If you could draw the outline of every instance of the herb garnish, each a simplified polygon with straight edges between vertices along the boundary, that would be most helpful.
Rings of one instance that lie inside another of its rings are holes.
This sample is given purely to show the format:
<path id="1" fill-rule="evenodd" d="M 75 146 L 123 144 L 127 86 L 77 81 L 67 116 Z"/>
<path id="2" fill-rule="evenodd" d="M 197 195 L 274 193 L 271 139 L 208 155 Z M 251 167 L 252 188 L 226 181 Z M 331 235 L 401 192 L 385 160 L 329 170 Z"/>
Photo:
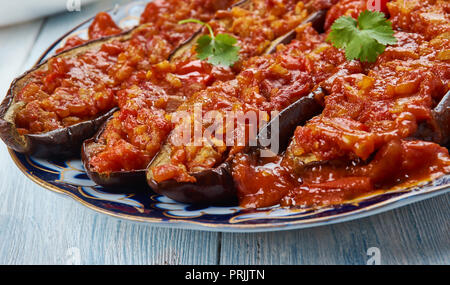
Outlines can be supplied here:
<path id="1" fill-rule="evenodd" d="M 209 31 L 209 35 L 204 35 L 200 37 L 197 41 L 197 48 L 196 46 L 197 57 L 202 60 L 206 60 L 210 63 L 217 66 L 231 66 L 239 60 L 239 53 L 240 47 L 235 45 L 237 43 L 237 39 L 230 35 L 226 34 L 219 34 L 215 35 L 210 25 L 199 20 L 193 19 L 187 19 L 179 22 L 179 24 L 192 23 L 197 23 L 202 25 L 206 27 Z"/>
<path id="2" fill-rule="evenodd" d="M 348 60 L 357 59 L 368 62 L 375 62 L 378 56 L 383 53 L 387 45 L 397 44 L 397 40 L 394 36 L 394 32 L 392 28 L 392 23 L 386 19 L 383 13 L 375 11 L 366 10 L 361 13 L 357 20 L 348 16 L 342 16 L 335 21 L 331 28 L 331 31 L 327 38 L 337 48 L 345 49 L 345 53 Z"/>

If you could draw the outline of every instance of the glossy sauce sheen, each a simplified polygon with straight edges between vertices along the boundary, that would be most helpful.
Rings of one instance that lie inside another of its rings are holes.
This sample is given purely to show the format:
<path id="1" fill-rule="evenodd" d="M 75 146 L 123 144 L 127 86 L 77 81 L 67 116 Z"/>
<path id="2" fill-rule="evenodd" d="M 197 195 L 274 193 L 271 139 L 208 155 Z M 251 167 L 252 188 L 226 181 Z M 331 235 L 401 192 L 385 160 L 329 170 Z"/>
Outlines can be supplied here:
<path id="1" fill-rule="evenodd" d="M 420 123 L 434 124 L 431 111 L 450 88 L 450 64 L 446 55 L 450 49 L 449 4 L 444 1 L 410 1 L 406 9 L 402 0 L 387 3 L 398 43 L 387 48 L 374 64 L 363 64 L 361 72 L 340 72 L 324 81 L 322 85 L 328 92 L 323 113 L 312 119 L 304 126 L 299 126 L 285 154 L 272 159 L 275 163 L 260 160 L 249 155 L 239 154 L 233 162 L 233 174 L 238 187 L 240 202 L 243 207 L 262 207 L 275 205 L 307 207 L 340 204 L 378 190 L 388 189 L 400 185 L 410 185 L 450 173 L 450 158 L 447 149 L 431 142 L 420 141 L 414 138 Z M 336 19 L 343 14 L 355 16 L 361 1 L 345 1 L 331 9 L 328 19 Z M 354 7 L 347 11 L 341 7 Z"/>

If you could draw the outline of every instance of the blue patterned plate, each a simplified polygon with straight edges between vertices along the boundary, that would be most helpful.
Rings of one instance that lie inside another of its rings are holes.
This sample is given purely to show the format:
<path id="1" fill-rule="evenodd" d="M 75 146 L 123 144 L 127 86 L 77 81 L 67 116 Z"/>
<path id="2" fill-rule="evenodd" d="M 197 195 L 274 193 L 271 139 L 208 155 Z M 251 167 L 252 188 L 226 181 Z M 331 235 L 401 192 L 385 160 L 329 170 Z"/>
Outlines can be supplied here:
<path id="1" fill-rule="evenodd" d="M 248 232 L 282 230 L 304 228 L 341 222 L 364 217 L 386 211 L 418 201 L 449 192 L 450 188 L 450 174 L 431 181 L 425 181 L 419 185 L 406 188 L 398 188 L 365 196 L 343 205 L 314 209 L 288 209 L 277 206 L 253 210 L 249 210 L 238 207 L 196 207 L 176 202 L 166 197 L 151 192 L 121 193 L 109 193 L 88 178 L 79 159 L 67 160 L 46 160 L 23 155 L 10 150 L 11 157 L 24 174 L 39 185 L 50 190 L 67 195 L 84 205 L 96 211 L 110 215 L 118 218 L 170 227 L 215 231 Z M 145 6 L 144 2 L 134 2 L 127 6 L 120 7 L 110 11 L 114 19 L 123 27 L 129 27 L 136 24 Z M 67 36 L 76 34 L 85 38 L 90 20 L 75 28 L 49 48 L 40 61 L 53 54 L 55 50 L 61 46 Z"/>

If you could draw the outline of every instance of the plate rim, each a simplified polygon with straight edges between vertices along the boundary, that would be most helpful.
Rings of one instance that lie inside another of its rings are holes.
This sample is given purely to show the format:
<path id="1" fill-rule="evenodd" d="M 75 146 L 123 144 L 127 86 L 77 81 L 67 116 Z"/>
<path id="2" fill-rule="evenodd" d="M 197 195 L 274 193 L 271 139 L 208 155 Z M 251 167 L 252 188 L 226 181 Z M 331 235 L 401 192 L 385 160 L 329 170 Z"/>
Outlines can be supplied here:
<path id="1" fill-rule="evenodd" d="M 117 219 L 163 227 L 208 231 L 219 232 L 264 232 L 289 230 L 309 228 L 350 221 L 378 214 L 414 203 L 450 192 L 450 184 L 445 184 L 431 187 L 425 190 L 409 190 L 399 195 L 368 206 L 344 213 L 304 220 L 295 220 L 277 223 L 251 224 L 214 223 L 200 222 L 192 220 L 180 218 L 169 218 L 166 220 L 159 218 L 146 217 L 114 212 L 94 205 L 85 201 L 69 191 L 64 190 L 30 173 L 27 168 L 23 165 L 14 150 L 8 148 L 9 154 L 15 164 L 24 175 L 33 182 L 47 190 L 69 197 L 95 212 L 104 214 Z"/>

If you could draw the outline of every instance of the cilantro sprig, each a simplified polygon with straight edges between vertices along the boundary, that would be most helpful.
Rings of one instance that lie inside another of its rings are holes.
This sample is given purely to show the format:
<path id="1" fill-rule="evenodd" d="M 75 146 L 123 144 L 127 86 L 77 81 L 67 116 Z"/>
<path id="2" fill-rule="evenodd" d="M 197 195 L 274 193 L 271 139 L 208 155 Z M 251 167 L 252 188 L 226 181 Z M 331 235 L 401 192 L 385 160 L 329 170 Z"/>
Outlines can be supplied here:
<path id="1" fill-rule="evenodd" d="M 361 13 L 357 20 L 348 16 L 342 16 L 335 21 L 327 38 L 336 47 L 345 50 L 346 57 L 348 60 L 357 59 L 364 62 L 375 62 L 378 56 L 383 53 L 387 45 L 392 45 L 397 43 L 397 39 L 394 37 L 394 33 L 391 22 L 385 18 L 384 14 L 380 12 L 366 10 Z"/>
<path id="2" fill-rule="evenodd" d="M 179 22 L 179 24 L 191 23 L 195 23 L 200 24 L 206 27 L 209 31 L 209 35 L 203 35 L 198 38 L 196 50 L 198 59 L 205 60 L 210 63 L 217 66 L 231 66 L 239 60 L 239 53 L 240 47 L 236 45 L 237 43 L 237 39 L 230 35 L 226 34 L 219 34 L 215 35 L 210 25 L 199 20 L 195 19 L 187 19 Z"/>

